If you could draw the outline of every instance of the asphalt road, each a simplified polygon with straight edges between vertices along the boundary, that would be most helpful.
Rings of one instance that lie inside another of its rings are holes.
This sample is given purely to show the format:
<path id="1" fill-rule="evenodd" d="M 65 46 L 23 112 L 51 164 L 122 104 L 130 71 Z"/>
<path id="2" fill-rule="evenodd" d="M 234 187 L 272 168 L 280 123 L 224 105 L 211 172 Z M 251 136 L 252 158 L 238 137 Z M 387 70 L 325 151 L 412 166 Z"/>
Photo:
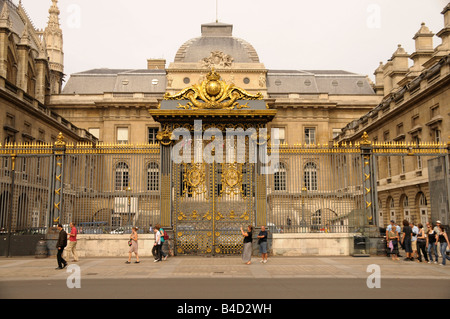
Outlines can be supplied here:
<path id="1" fill-rule="evenodd" d="M 279 278 L 275 279 L 233 278 L 181 278 L 171 279 L 166 279 L 83 279 L 80 283 L 80 287 L 68 288 L 66 281 L 62 280 L 34 280 L 6 281 L 0 282 L 0 299 L 127 299 L 131 300 L 142 299 L 215 299 L 219 300 L 230 299 L 333 299 L 450 299 L 450 280 L 422 279 L 389 279 L 381 280 L 379 288 L 368 288 L 366 280 L 358 278 Z"/>

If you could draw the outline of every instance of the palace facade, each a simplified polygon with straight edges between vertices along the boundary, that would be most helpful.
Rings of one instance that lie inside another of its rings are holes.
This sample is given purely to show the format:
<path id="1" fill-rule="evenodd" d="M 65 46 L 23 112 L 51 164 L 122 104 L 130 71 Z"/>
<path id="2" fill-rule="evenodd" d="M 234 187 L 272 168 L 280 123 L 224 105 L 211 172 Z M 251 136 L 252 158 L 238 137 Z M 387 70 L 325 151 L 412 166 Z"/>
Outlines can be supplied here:
<path id="1" fill-rule="evenodd" d="M 415 52 L 408 54 L 400 45 L 386 63 L 381 63 L 374 73 L 376 78 L 375 91 L 383 96 L 381 103 L 361 117 L 348 123 L 335 140 L 342 143 L 359 140 L 363 133 L 367 132 L 374 145 L 388 145 L 399 148 L 432 145 L 446 147 L 450 136 L 450 53 L 450 4 L 443 8 L 444 26 L 436 35 L 442 40 L 441 44 L 434 46 L 433 41 L 434 33 L 423 23 L 413 37 L 415 45 Z M 391 219 L 400 222 L 405 219 L 417 223 L 440 220 L 444 224 L 449 224 L 448 189 L 448 157 L 424 156 L 411 156 L 411 153 L 391 152 L 390 156 L 379 156 L 378 161 L 378 206 L 381 225 L 387 225 Z"/>
<path id="2" fill-rule="evenodd" d="M 277 70 L 266 66 L 250 42 L 233 36 L 233 25 L 219 22 L 201 24 L 199 35 L 187 40 L 180 39 L 180 46 L 173 60 L 149 58 L 141 69 L 116 69 L 100 68 L 72 73 L 63 87 L 64 65 L 63 36 L 59 21 L 58 0 L 52 0 L 47 28 L 36 30 L 21 4 L 17 6 L 8 0 L 0 0 L 0 78 L 2 143 L 46 144 L 45 160 L 53 161 L 52 146 L 61 142 L 60 131 L 66 140 L 63 149 L 65 162 L 58 166 L 63 176 L 57 196 L 52 193 L 41 206 L 34 209 L 43 221 L 55 216 L 51 204 L 55 205 L 66 221 L 89 222 L 105 222 L 112 228 L 138 222 L 145 225 L 162 221 L 164 226 L 177 226 L 177 220 L 195 220 L 200 214 L 233 219 L 239 216 L 258 226 L 271 223 L 275 230 L 299 232 L 326 231 L 332 226 L 347 226 L 358 211 L 365 221 L 383 227 L 391 219 L 407 219 L 424 222 L 430 218 L 448 216 L 448 208 L 433 216 L 427 156 L 376 156 L 378 198 L 375 204 L 364 193 L 362 150 L 359 143 L 366 131 L 374 148 L 380 142 L 415 143 L 431 142 L 440 145 L 448 138 L 449 94 L 450 13 L 448 4 L 444 10 L 444 28 L 436 35 L 442 39 L 442 44 L 433 49 L 433 33 L 423 24 L 415 36 L 416 52 L 408 55 L 400 45 L 390 60 L 375 70 L 375 84 L 366 76 L 343 70 Z M 260 175 L 259 163 L 242 166 L 174 166 L 172 170 L 165 167 L 170 149 L 164 149 L 161 136 L 176 127 L 184 127 L 193 132 L 193 118 L 203 119 L 203 123 L 222 129 L 239 126 L 278 129 L 280 163 L 270 177 Z M 161 113 L 161 103 L 187 89 L 208 84 L 213 80 L 225 87 L 237 87 L 249 99 L 260 98 L 265 104 L 243 104 L 229 112 L 211 106 L 196 113 L 186 105 L 174 104 Z M 332 150 L 336 143 L 353 144 L 336 155 Z M 363 215 L 369 206 L 379 211 L 376 219 Z M 231 187 L 239 198 L 235 200 L 222 192 Z M 10 196 L 5 191 L 0 203 L 6 208 Z M 53 178 L 54 171 L 49 170 L 46 182 Z M 256 210 L 255 217 L 245 219 L 252 210 Z M 22 172 L 33 167 L 22 164 Z M 207 193 L 199 191 L 203 181 Z M 219 203 L 225 203 L 222 211 L 218 211 Z M 191 224 L 179 224 L 188 230 Z M 21 202 L 34 200 L 23 197 Z M 2 225 L 7 225 L 4 213 Z M 203 200 L 209 194 L 209 203 Z"/>

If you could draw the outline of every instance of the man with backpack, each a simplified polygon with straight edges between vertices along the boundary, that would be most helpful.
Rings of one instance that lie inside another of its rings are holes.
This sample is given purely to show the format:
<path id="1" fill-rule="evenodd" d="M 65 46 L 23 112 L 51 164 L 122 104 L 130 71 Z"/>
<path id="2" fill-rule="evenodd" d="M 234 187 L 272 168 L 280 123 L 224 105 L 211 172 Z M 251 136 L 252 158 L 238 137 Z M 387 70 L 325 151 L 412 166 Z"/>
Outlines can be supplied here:
<path id="1" fill-rule="evenodd" d="M 167 254 L 164 252 L 163 247 L 163 246 L 166 241 L 167 243 L 169 238 L 167 232 L 165 232 L 163 228 L 158 225 L 157 225 L 161 235 L 161 246 L 160 248 L 162 260 L 166 260 L 167 258 Z"/>

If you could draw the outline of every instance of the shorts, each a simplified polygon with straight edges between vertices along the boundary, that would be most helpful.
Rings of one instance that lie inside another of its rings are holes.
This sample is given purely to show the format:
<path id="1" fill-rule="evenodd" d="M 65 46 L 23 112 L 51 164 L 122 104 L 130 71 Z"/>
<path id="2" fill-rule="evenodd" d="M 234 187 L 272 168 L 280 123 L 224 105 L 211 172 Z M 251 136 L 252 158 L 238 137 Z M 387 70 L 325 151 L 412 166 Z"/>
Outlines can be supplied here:
<path id="1" fill-rule="evenodd" d="M 260 253 L 265 254 L 267 253 L 267 242 L 261 242 L 259 246 L 259 251 Z"/>
<path id="2" fill-rule="evenodd" d="M 416 241 L 412 241 L 411 243 L 412 251 L 417 251 L 417 239 Z"/>

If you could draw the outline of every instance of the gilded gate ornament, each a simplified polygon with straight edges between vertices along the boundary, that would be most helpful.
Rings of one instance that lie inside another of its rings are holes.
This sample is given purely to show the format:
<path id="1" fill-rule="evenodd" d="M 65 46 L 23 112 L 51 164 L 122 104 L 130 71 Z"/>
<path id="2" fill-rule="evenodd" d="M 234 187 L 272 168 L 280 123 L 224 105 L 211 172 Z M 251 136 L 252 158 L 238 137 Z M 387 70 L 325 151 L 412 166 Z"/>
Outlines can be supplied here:
<path id="1" fill-rule="evenodd" d="M 205 183 L 205 171 L 204 164 L 193 164 L 190 168 L 186 167 L 186 171 L 184 174 L 184 182 L 188 187 L 185 188 L 185 192 L 192 194 L 201 194 L 206 193 L 207 189 Z"/>
<path id="2" fill-rule="evenodd" d="M 230 195 L 234 195 L 242 193 L 242 182 L 243 178 L 242 169 L 242 164 L 233 163 L 235 164 L 223 164 L 223 172 L 221 176 L 223 183 L 225 187 L 221 191 L 221 195 L 224 193 Z"/>
<path id="3" fill-rule="evenodd" d="M 263 100 L 263 95 L 259 92 L 257 94 L 253 95 L 242 89 L 234 86 L 234 84 L 226 84 L 224 81 L 220 80 L 220 75 L 212 68 L 210 72 L 207 74 L 206 79 L 200 84 L 196 84 L 183 90 L 179 93 L 171 96 L 167 91 L 163 98 L 166 100 L 189 100 L 185 106 L 178 102 L 178 108 L 189 109 L 233 109 L 248 108 L 248 103 L 242 104 L 242 106 L 238 100 Z"/>

